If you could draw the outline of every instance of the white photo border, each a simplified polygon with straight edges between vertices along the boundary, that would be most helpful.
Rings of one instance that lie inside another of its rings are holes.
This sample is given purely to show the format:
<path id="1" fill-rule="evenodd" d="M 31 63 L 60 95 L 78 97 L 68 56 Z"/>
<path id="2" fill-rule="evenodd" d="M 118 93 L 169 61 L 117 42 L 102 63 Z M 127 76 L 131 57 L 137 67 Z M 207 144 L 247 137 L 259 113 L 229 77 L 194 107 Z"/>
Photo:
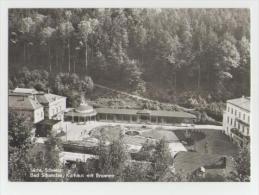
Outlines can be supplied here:
<path id="1" fill-rule="evenodd" d="M 13 195 L 24 194 L 28 195 L 33 194 L 41 195 L 52 194 L 92 194 L 104 194 L 121 195 L 144 194 L 155 195 L 159 194 L 168 195 L 176 194 L 187 195 L 191 194 L 198 195 L 228 195 L 232 194 L 239 195 L 255 195 L 259 194 L 259 171 L 258 167 L 259 163 L 258 157 L 259 157 L 258 143 L 259 137 L 259 124 L 257 120 L 259 117 L 259 94 L 258 90 L 259 78 L 258 54 L 259 49 L 258 10 L 258 1 L 254 0 L 220 0 L 216 1 L 204 0 L 158 0 L 90 0 L 86 1 L 80 0 L 39 0 L 35 1 L 11 0 L 2 0 L 0 14 L 0 28 L 1 32 L 0 47 L 0 123 L 0 185 L 1 194 L 6 195 Z M 64 183 L 48 182 L 50 183 L 30 182 L 8 182 L 8 100 L 8 8 L 77 8 L 79 7 L 84 8 L 101 8 L 105 7 L 114 8 L 122 8 L 126 7 L 131 8 L 249 8 L 251 16 L 251 109 L 251 152 L 251 182 L 247 183 L 232 183 L 228 182 L 220 183 L 190 183 L 186 182 L 176 183 L 120 183 L 95 183 L 83 182 L 79 183 L 75 182 Z"/>

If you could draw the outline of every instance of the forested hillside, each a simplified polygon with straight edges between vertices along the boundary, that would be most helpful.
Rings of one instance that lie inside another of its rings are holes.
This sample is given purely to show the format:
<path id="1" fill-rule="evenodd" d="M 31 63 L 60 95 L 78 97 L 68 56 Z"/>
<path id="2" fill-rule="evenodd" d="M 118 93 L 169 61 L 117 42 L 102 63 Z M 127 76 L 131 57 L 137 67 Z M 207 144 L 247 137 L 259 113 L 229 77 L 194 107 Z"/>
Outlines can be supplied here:
<path id="1" fill-rule="evenodd" d="M 9 62 L 10 86 L 19 86 L 21 81 L 21 71 L 25 66 L 30 70 L 37 69 L 44 72 L 46 77 L 40 72 L 34 74 L 42 85 L 41 79 L 45 81 L 46 86 L 37 86 L 47 91 L 46 85 L 50 85 L 48 77 L 55 78 L 53 82 L 56 90 L 61 90 L 58 82 L 66 75 L 76 73 L 86 83 L 78 86 L 79 90 L 83 90 L 85 85 L 92 89 L 92 82 L 103 83 L 112 86 L 118 86 L 123 89 L 146 96 L 159 99 L 168 96 L 166 100 L 172 103 L 178 103 L 185 104 L 181 98 L 200 97 L 209 102 L 219 101 L 244 95 L 250 96 L 250 13 L 248 9 L 10 9 L 9 14 Z M 22 81 L 24 86 L 31 81 Z M 74 80 L 78 79 L 74 74 Z"/>

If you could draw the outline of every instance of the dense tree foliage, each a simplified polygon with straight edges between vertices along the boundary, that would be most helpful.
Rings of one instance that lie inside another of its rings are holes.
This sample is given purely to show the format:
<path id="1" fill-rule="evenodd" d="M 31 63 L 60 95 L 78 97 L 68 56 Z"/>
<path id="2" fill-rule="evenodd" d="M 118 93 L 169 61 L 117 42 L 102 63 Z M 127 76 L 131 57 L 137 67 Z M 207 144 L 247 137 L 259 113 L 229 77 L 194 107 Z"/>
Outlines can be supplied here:
<path id="1" fill-rule="evenodd" d="M 15 148 L 11 148 L 13 149 L 9 149 L 8 164 L 8 177 L 10 181 L 26 181 L 30 180 L 30 172 L 31 168 L 29 162 L 30 162 L 30 158 L 29 154 L 27 150 L 23 150 Z"/>
<path id="2" fill-rule="evenodd" d="M 119 80 L 121 84 L 141 93 L 145 92 L 145 82 L 157 83 L 170 89 L 170 94 L 175 96 L 186 90 L 202 93 L 205 97 L 209 96 L 213 100 L 218 100 L 250 94 L 250 29 L 249 10 L 245 9 L 22 9 L 10 9 L 9 14 L 10 43 L 9 51 L 10 73 L 25 66 L 30 68 L 47 70 L 50 74 L 67 73 L 76 73 L 81 77 L 88 75 L 96 81 L 109 81 L 115 83 Z"/>
<path id="3" fill-rule="evenodd" d="M 127 164 L 127 162 L 130 158 L 129 154 L 124 143 L 123 142 L 123 135 L 121 135 L 118 140 L 114 140 L 108 147 L 106 144 L 106 139 L 102 136 L 101 136 L 98 153 L 99 157 L 98 168 L 100 173 L 105 174 L 114 174 L 116 178 L 116 179 L 120 180 L 122 176 L 123 172 L 124 169 Z"/>
<path id="4" fill-rule="evenodd" d="M 54 93 L 67 97 L 67 105 L 70 107 L 77 107 L 79 104 L 81 95 L 85 95 L 90 94 L 93 89 L 93 82 L 91 78 L 91 77 L 86 76 L 82 79 L 79 78 L 77 74 L 73 73 L 73 74 L 64 73 L 60 73 L 56 75 L 53 86 Z"/>
<path id="5" fill-rule="evenodd" d="M 35 69 L 30 71 L 26 66 L 20 70 L 18 70 L 16 75 L 11 76 L 9 83 L 9 89 L 12 89 L 16 87 L 27 88 L 34 88 L 39 91 L 50 92 L 67 97 L 67 107 L 77 107 L 80 103 L 82 95 L 87 95 L 91 93 L 93 89 L 94 85 L 92 80 L 90 76 L 85 76 L 81 78 L 75 73 L 70 74 L 66 73 L 59 73 L 55 75 L 51 75 L 45 70 L 39 70 Z"/>
<path id="6" fill-rule="evenodd" d="M 19 115 L 13 112 L 9 112 L 9 123 L 8 140 L 9 144 L 8 155 L 8 171 L 9 179 L 12 181 L 23 181 L 29 178 L 30 165 L 29 162 L 29 151 L 31 147 L 31 127 L 25 116 L 21 115 Z"/>
<path id="7" fill-rule="evenodd" d="M 11 77 L 9 81 L 9 89 L 12 89 L 16 87 L 27 88 L 35 88 L 36 90 L 43 91 L 47 92 L 49 88 L 49 78 L 50 80 L 49 72 L 48 72 L 45 70 L 36 70 L 38 69 L 32 70 L 31 71 L 26 67 L 21 68 L 23 69 L 18 70 L 16 75 Z"/>
<path id="8" fill-rule="evenodd" d="M 142 162 L 138 161 L 140 162 L 133 162 L 127 165 L 124 169 L 122 175 L 123 181 L 128 182 L 148 182 L 152 181 L 152 177 L 150 169 L 150 164 L 146 162 Z"/>
<path id="9" fill-rule="evenodd" d="M 31 139 L 31 130 L 32 126 L 31 126 L 27 117 L 23 115 L 15 113 L 16 112 L 10 111 L 9 114 L 9 125 L 8 138 L 9 146 L 11 147 L 23 149 L 27 149 L 30 147 Z"/>
<path id="10" fill-rule="evenodd" d="M 168 170 L 166 170 L 171 168 L 169 167 L 173 165 L 173 159 L 170 152 L 168 145 L 168 143 L 163 139 L 162 139 L 156 144 L 154 152 L 152 156 L 152 174 L 155 181 L 162 179 L 160 177 L 164 175 Z"/>
<path id="11" fill-rule="evenodd" d="M 171 155 L 167 144 L 164 139 L 159 141 L 153 145 L 145 144 L 145 148 L 141 153 L 143 156 L 143 158 L 137 160 L 132 158 L 127 150 L 126 146 L 123 142 L 123 136 L 121 135 L 119 139 L 108 143 L 107 140 L 103 134 L 101 134 L 99 145 L 97 151 L 99 158 L 95 162 L 88 161 L 85 163 L 76 163 L 75 169 L 69 169 L 74 173 L 78 173 L 82 174 L 86 176 L 78 180 L 79 181 L 97 181 L 101 178 L 95 177 L 97 174 L 106 175 L 111 175 L 115 176 L 102 181 L 122 181 L 131 182 L 142 181 L 140 182 L 149 181 L 181 181 L 184 179 L 180 175 L 174 172 L 173 167 L 173 159 Z M 143 153 L 143 151 L 150 151 L 151 153 L 147 157 L 146 153 Z M 86 177 L 90 174 L 94 174 L 92 178 Z M 152 147 L 152 153 L 150 150 Z"/>
<path id="12" fill-rule="evenodd" d="M 251 168 L 250 157 L 250 146 L 249 144 L 242 147 L 240 147 L 240 150 L 238 154 L 234 159 L 234 164 L 235 170 L 232 174 L 229 179 L 232 181 L 250 182 L 251 171 L 250 166 Z"/>
<path id="13" fill-rule="evenodd" d="M 51 135 L 46 138 L 48 138 L 45 143 L 46 149 L 44 160 L 45 160 L 44 167 L 45 165 L 47 169 L 48 168 L 55 169 L 60 168 L 59 154 L 61 150 L 61 140 L 57 137 L 51 134 Z"/>
<path id="14" fill-rule="evenodd" d="M 11 111 L 9 114 L 9 122 L 8 139 L 9 143 L 8 154 L 8 173 L 10 181 L 57 181 L 61 178 L 54 178 L 34 177 L 36 178 L 31 177 L 32 169 L 34 168 L 42 170 L 44 172 L 45 169 L 56 169 L 60 168 L 59 154 L 61 147 L 60 148 L 61 142 L 58 138 L 51 134 L 48 138 L 44 145 L 43 144 L 40 146 L 34 143 L 32 139 L 32 127 L 30 123 L 25 116 L 16 113 Z"/>

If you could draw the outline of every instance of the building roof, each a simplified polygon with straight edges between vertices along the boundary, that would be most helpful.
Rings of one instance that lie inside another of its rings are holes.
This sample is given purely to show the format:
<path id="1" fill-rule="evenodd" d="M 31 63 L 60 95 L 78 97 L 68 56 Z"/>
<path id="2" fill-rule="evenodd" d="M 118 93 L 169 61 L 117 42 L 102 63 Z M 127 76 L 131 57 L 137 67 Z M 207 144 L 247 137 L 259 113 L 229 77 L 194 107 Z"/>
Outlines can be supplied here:
<path id="1" fill-rule="evenodd" d="M 78 111 L 84 111 L 92 109 L 94 107 L 92 107 L 88 105 L 87 105 L 83 104 L 85 105 L 81 104 L 80 106 L 75 109 Z"/>
<path id="2" fill-rule="evenodd" d="M 32 95 L 38 93 L 38 91 L 32 88 L 15 88 L 13 91 L 13 93 L 26 94 L 27 94 L 30 95 L 28 94 Z"/>
<path id="3" fill-rule="evenodd" d="M 139 110 L 129 109 L 121 109 L 105 108 L 96 108 L 97 113 L 110 114 L 117 114 L 132 115 L 136 115 Z"/>
<path id="4" fill-rule="evenodd" d="M 35 97 L 34 99 L 33 96 L 20 96 L 9 94 L 9 100 L 8 104 L 9 108 L 13 109 L 22 110 L 35 110 L 42 107 L 42 106 Z"/>
<path id="5" fill-rule="evenodd" d="M 91 112 L 86 112 L 88 113 L 82 112 L 78 112 L 73 109 L 74 110 L 71 110 L 65 113 L 66 116 L 77 117 L 91 117 L 89 116 L 93 117 L 91 116 L 96 116 L 96 114 L 97 114 L 95 110 L 94 110 Z"/>
<path id="6" fill-rule="evenodd" d="M 154 111 L 150 112 L 153 113 L 150 115 L 155 116 L 160 116 L 169 117 L 184 118 L 196 118 L 196 116 L 192 114 L 186 112 L 174 111 L 166 111 L 160 110 L 158 111 Z"/>
<path id="7" fill-rule="evenodd" d="M 184 112 L 176 111 L 165 111 L 161 110 L 157 111 L 151 110 L 144 110 L 144 112 L 140 111 L 142 110 L 126 109 L 122 109 L 104 108 L 96 108 L 97 113 L 110 114 L 116 114 L 129 115 L 146 114 L 150 114 L 150 116 L 158 116 L 167 117 L 184 118 L 196 118 L 196 116 L 195 115 Z"/>
<path id="8" fill-rule="evenodd" d="M 39 103 L 44 104 L 48 104 L 55 101 L 65 97 L 49 93 L 45 93 L 41 91 L 38 91 L 32 88 L 15 88 L 10 94 L 14 95 L 21 96 L 36 95 L 37 99 L 38 99 Z"/>
<path id="9" fill-rule="evenodd" d="M 42 105 L 47 105 L 62 98 L 67 98 L 65 97 L 49 93 L 40 92 L 32 88 L 15 88 L 14 90 L 9 93 L 9 107 L 19 109 L 26 109 L 33 110 L 39 107 L 42 107 Z"/>
<path id="10" fill-rule="evenodd" d="M 140 110 L 136 113 L 139 114 L 146 115 L 150 115 L 151 113 L 151 111 L 146 109 L 142 110 Z"/>
<path id="11" fill-rule="evenodd" d="M 65 97 L 49 93 L 46 93 L 40 92 L 36 94 L 38 101 L 42 104 L 49 104 L 63 98 L 65 98 Z"/>
<path id="12" fill-rule="evenodd" d="M 60 122 L 60 120 L 48 119 L 44 119 L 44 120 L 38 123 L 37 125 L 43 125 L 52 126 Z"/>
<path id="13" fill-rule="evenodd" d="M 86 103 L 82 103 L 79 105 L 80 106 L 76 108 L 75 111 L 81 113 L 90 113 L 94 111 L 92 106 L 91 106 Z"/>
<path id="14" fill-rule="evenodd" d="M 242 98 L 231 99 L 226 102 L 229 103 L 238 107 L 242 109 L 246 110 L 250 112 L 250 97 L 240 97 Z"/>

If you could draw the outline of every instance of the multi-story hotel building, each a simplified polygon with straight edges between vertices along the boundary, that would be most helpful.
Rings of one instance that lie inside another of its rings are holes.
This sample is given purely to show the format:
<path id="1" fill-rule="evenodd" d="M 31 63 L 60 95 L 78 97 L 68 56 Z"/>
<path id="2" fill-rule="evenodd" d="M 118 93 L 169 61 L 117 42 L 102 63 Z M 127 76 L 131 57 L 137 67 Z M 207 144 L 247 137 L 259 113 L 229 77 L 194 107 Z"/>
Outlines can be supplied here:
<path id="1" fill-rule="evenodd" d="M 40 136 L 45 135 L 47 131 L 52 131 L 59 132 L 61 129 L 61 124 L 64 119 L 64 113 L 66 109 L 66 97 L 55 95 L 55 94 L 40 92 L 34 89 L 17 88 L 9 93 L 9 109 L 18 113 L 26 116 L 29 120 L 33 124 L 36 136 Z"/>
<path id="2" fill-rule="evenodd" d="M 223 127 L 225 131 L 226 134 L 236 143 L 242 146 L 245 143 L 249 142 L 250 132 L 250 97 L 240 97 L 242 98 L 232 99 L 227 101 L 226 109 L 223 115 Z"/>
<path id="3" fill-rule="evenodd" d="M 34 124 L 39 123 L 39 122 L 44 120 L 44 111 L 43 107 L 39 102 L 34 95 L 33 95 L 35 91 L 29 90 L 25 90 L 23 94 L 22 91 L 23 90 L 18 90 L 18 92 L 13 92 L 9 93 L 9 104 L 8 102 L 9 109 L 15 112 L 20 115 L 23 115 L 30 123 L 34 125 Z"/>
<path id="4" fill-rule="evenodd" d="M 36 94 L 36 97 L 40 104 L 42 104 L 44 108 L 44 113 L 46 120 L 47 118 L 50 119 L 59 120 L 63 121 L 64 119 L 64 113 L 66 109 L 66 97 L 61 96 L 49 93 L 40 92 Z"/>

